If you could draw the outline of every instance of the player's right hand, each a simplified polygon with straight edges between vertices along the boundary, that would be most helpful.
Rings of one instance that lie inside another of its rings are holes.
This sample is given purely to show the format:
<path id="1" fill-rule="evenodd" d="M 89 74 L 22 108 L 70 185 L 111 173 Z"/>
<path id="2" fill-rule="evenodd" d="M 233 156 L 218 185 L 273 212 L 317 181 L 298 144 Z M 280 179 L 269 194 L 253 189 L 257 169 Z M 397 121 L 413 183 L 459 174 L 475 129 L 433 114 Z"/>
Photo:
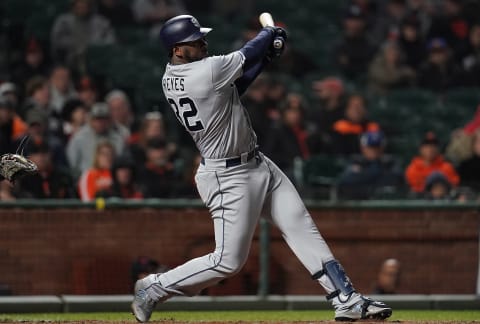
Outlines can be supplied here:
<path id="1" fill-rule="evenodd" d="M 285 29 L 281 27 L 275 26 L 274 29 L 275 29 L 274 31 L 275 33 L 274 38 L 279 37 L 283 38 L 284 41 L 286 41 L 288 37 L 287 38 L 287 33 Z"/>

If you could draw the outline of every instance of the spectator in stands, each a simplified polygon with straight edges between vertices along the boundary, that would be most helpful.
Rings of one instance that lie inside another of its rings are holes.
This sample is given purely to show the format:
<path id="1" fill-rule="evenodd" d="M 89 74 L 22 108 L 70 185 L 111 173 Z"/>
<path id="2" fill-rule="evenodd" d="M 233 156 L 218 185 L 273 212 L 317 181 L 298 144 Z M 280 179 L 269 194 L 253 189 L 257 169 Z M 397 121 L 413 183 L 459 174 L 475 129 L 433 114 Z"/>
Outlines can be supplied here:
<path id="1" fill-rule="evenodd" d="M 418 73 L 418 85 L 423 88 L 438 92 L 442 92 L 459 84 L 460 80 L 458 79 L 460 71 L 458 67 L 450 57 L 449 48 L 444 38 L 432 38 L 428 44 L 428 60 L 422 64 Z"/>
<path id="2" fill-rule="evenodd" d="M 7 181 L 1 181 L 0 184 L 0 201 L 13 201 L 16 199 L 12 192 L 13 190 L 12 185 Z"/>
<path id="3" fill-rule="evenodd" d="M 433 172 L 437 171 L 442 173 L 454 187 L 458 185 L 460 181 L 460 179 L 452 164 L 444 160 L 444 159 L 439 150 L 439 142 L 436 136 L 433 132 L 428 132 L 423 139 L 419 148 L 419 155 L 413 158 L 411 162 L 408 166 L 405 172 L 406 181 L 409 185 L 412 192 L 417 193 L 422 193 L 425 189 L 427 177 Z"/>
<path id="4" fill-rule="evenodd" d="M 78 99 L 70 99 L 63 105 L 62 111 L 64 142 L 67 143 L 71 138 L 75 134 L 87 123 L 88 119 L 88 110 L 84 102 Z"/>
<path id="5" fill-rule="evenodd" d="M 312 153 L 318 153 L 322 151 L 331 151 L 333 124 L 344 117 L 345 101 L 344 93 L 345 91 L 343 82 L 341 79 L 334 77 L 327 77 L 323 79 L 312 83 L 313 94 L 318 98 L 318 103 L 311 110 L 311 115 L 309 119 L 313 121 L 313 123 L 316 128 L 311 138 L 311 145 Z"/>
<path id="6" fill-rule="evenodd" d="M 374 288 L 371 294 L 396 294 L 398 287 L 400 279 L 400 274 L 401 266 L 399 260 L 392 258 L 390 258 L 385 260 L 382 264 L 378 274 L 376 283 Z"/>
<path id="7" fill-rule="evenodd" d="M 48 116 L 38 109 L 33 109 L 28 111 L 25 120 L 27 125 L 28 125 L 26 133 L 29 137 L 29 142 L 38 144 L 43 143 L 48 146 L 53 164 L 57 167 L 65 169 L 69 167 L 68 164 L 65 153 L 63 140 L 48 129 Z M 18 147 L 23 139 L 23 138 L 16 140 L 16 146 Z"/>
<path id="8" fill-rule="evenodd" d="M 44 50 L 39 42 L 36 38 L 32 37 L 28 40 L 24 54 L 23 60 L 19 64 L 13 68 L 12 75 L 12 81 L 19 86 L 20 95 L 23 96 L 25 95 L 25 88 L 28 80 L 32 79 L 33 77 L 38 76 L 47 77 L 49 72 L 49 65 L 46 60 Z"/>
<path id="9" fill-rule="evenodd" d="M 403 177 L 401 168 L 399 162 L 392 157 L 384 153 L 386 142 L 383 132 L 378 131 L 368 132 L 362 134 L 360 139 L 361 155 L 352 157 L 350 163 L 338 180 L 338 186 L 339 194 L 342 198 L 351 199 L 368 199 L 374 197 L 376 193 L 380 195 L 382 190 L 387 189 L 390 191 L 397 191 L 403 186 Z"/>
<path id="10" fill-rule="evenodd" d="M 16 115 L 12 105 L 9 101 L 2 97 L 0 97 L 0 154 L 10 153 L 14 153 L 16 150 L 16 144 L 18 140 L 22 138 L 26 133 L 27 129 L 27 125 Z"/>
<path id="11" fill-rule="evenodd" d="M 369 89 L 373 94 L 379 95 L 386 94 L 390 90 L 396 88 L 411 86 L 414 84 L 416 74 L 414 70 L 405 64 L 403 62 L 403 54 L 396 42 L 389 41 L 384 43 L 378 54 L 370 65 L 368 73 Z"/>
<path id="12" fill-rule="evenodd" d="M 176 193 L 177 187 L 180 183 L 180 178 L 176 173 L 173 164 L 169 161 L 170 157 L 167 148 L 166 142 L 160 139 L 154 139 L 156 138 L 148 140 L 146 148 L 146 160 L 139 172 L 138 182 L 142 185 L 142 193 L 145 198 L 165 198 L 174 197 Z"/>
<path id="13" fill-rule="evenodd" d="M 136 167 L 134 161 L 129 157 L 125 156 L 121 156 L 116 158 L 114 162 L 111 170 L 112 180 L 112 185 L 104 190 L 100 191 L 97 195 L 106 198 L 113 197 L 125 199 L 139 199 L 143 198 L 143 194 L 141 192 L 138 188 L 136 181 L 135 171 Z"/>
<path id="14" fill-rule="evenodd" d="M 417 21 L 419 22 L 418 27 L 419 27 L 418 32 L 422 37 L 426 36 L 430 28 L 433 15 L 434 17 L 435 8 L 432 2 L 428 0 L 408 0 L 408 12 L 407 16 L 414 16 Z"/>
<path id="15" fill-rule="evenodd" d="M 115 28 L 132 26 L 134 23 L 133 14 L 130 7 L 123 2 L 119 0 L 99 0 L 98 3 L 98 13 L 109 20 L 113 27 Z"/>
<path id="16" fill-rule="evenodd" d="M 417 15 L 410 15 L 405 18 L 400 27 L 400 34 L 398 40 L 399 45 L 405 57 L 405 62 L 411 69 L 417 70 L 426 58 L 426 45 L 423 37 L 420 30 L 420 22 L 417 18 Z"/>
<path id="17" fill-rule="evenodd" d="M 319 99 L 319 107 L 315 108 L 319 115 L 316 114 L 314 119 L 320 129 L 324 131 L 331 130 L 334 123 L 343 117 L 344 113 L 345 97 L 344 99 L 345 89 L 343 81 L 336 77 L 327 77 L 323 79 L 312 83 L 313 94 Z"/>
<path id="18" fill-rule="evenodd" d="M 438 171 L 434 171 L 426 178 L 425 183 L 425 187 L 422 198 L 432 200 L 452 200 L 453 197 L 452 192 L 452 184 L 447 178 L 444 174 Z"/>
<path id="19" fill-rule="evenodd" d="M 103 141 L 98 143 L 95 149 L 94 157 L 92 166 L 84 171 L 83 172 L 78 182 L 78 191 L 81 201 L 91 201 L 96 198 L 99 193 L 110 188 L 112 184 L 112 177 L 111 170 L 115 156 L 115 148 L 109 141 Z"/>
<path id="20" fill-rule="evenodd" d="M 293 179 L 294 162 L 295 158 L 306 159 L 310 156 L 309 139 L 309 134 L 306 129 L 305 113 L 307 109 L 304 99 L 298 94 L 294 93 L 290 93 L 287 98 L 281 110 L 281 120 L 272 127 L 269 132 L 263 148 L 265 152 L 286 174 L 291 179 Z"/>
<path id="21" fill-rule="evenodd" d="M 76 194 L 74 188 L 73 182 L 68 172 L 59 165 L 52 162 L 52 152 L 46 142 L 38 142 L 31 140 L 27 146 L 25 152 L 31 161 L 37 165 L 38 169 L 38 173 L 22 178 L 15 182 L 14 192 L 17 198 L 50 199 L 76 198 Z"/>
<path id="22" fill-rule="evenodd" d="M 65 66 L 61 65 L 58 65 L 53 68 L 51 72 L 49 81 L 50 89 L 50 104 L 56 113 L 56 114 L 61 115 L 61 110 L 66 101 L 78 96 L 73 86 L 69 69 Z"/>
<path id="23" fill-rule="evenodd" d="M 428 35 L 429 38 L 444 38 L 446 43 L 455 51 L 461 48 L 462 44 L 467 40 L 469 28 L 468 23 L 463 11 L 464 1 L 462 0 L 443 0 L 441 9 L 433 19 Z"/>
<path id="24" fill-rule="evenodd" d="M 188 13 L 187 12 L 182 0 L 177 0 L 173 1 L 167 0 L 134 0 L 132 4 L 132 9 L 136 23 L 151 27 L 151 34 L 152 38 L 158 37 L 158 33 L 163 22 L 175 16 Z"/>
<path id="25" fill-rule="evenodd" d="M 38 109 L 44 112 L 48 117 L 52 111 L 50 104 L 50 96 L 48 80 L 46 78 L 39 76 L 35 76 L 27 82 L 26 89 L 27 98 L 20 109 L 19 113 L 22 118 L 25 118 L 27 111 L 31 109 Z"/>
<path id="26" fill-rule="evenodd" d="M 448 145 L 446 151 L 446 155 L 448 159 L 458 164 L 472 156 L 472 142 L 473 136 L 478 129 L 480 129 L 480 105 L 479 105 L 474 116 L 472 120 L 467 123 L 463 128 L 454 130 L 451 135 L 450 143 Z"/>
<path id="27" fill-rule="evenodd" d="M 468 41 L 460 52 L 459 54 L 462 66 L 464 73 L 464 78 L 467 80 L 466 85 L 473 86 L 480 86 L 480 21 L 471 26 Z"/>
<path id="28" fill-rule="evenodd" d="M 338 154 L 345 154 L 347 155 L 360 153 L 360 136 L 365 132 L 380 130 L 380 126 L 375 122 L 370 121 L 367 115 L 366 100 L 361 94 L 353 94 L 348 99 L 346 104 L 345 113 L 343 118 L 334 123 L 332 136 L 333 142 L 333 153 Z"/>
<path id="29" fill-rule="evenodd" d="M 90 112 L 90 118 L 89 122 L 73 135 L 66 148 L 67 156 L 71 168 L 74 173 L 84 172 L 91 167 L 94 160 L 94 156 L 98 143 L 107 140 L 115 149 L 115 154 L 121 155 L 124 149 L 126 141 L 128 135 L 128 131 L 122 129 L 112 124 L 110 113 L 108 107 L 105 103 L 96 103 L 92 108 Z"/>
<path id="30" fill-rule="evenodd" d="M 18 94 L 17 87 L 14 83 L 10 82 L 5 82 L 0 85 L 0 97 L 4 98 L 11 103 L 14 110 L 18 109 L 19 103 L 19 98 Z"/>
<path id="31" fill-rule="evenodd" d="M 71 12 L 63 14 L 56 18 L 51 33 L 51 38 L 52 54 L 55 61 L 65 63 L 76 72 L 85 72 L 85 53 L 88 46 L 93 45 L 111 44 L 115 42 L 115 33 L 108 20 L 102 16 L 93 11 L 93 4 L 92 0 L 71 0 Z"/>
<path id="32" fill-rule="evenodd" d="M 134 123 L 134 116 L 131 108 L 130 101 L 127 96 L 125 92 L 116 89 L 109 92 L 105 97 L 105 101 L 109 108 L 112 120 L 116 124 L 121 125 L 131 131 Z"/>
<path id="33" fill-rule="evenodd" d="M 378 14 L 375 20 L 372 32 L 374 39 L 375 44 L 380 44 L 387 40 L 393 40 L 398 38 L 401 23 L 407 13 L 407 7 L 406 0 L 388 0 L 384 8 L 384 12 Z"/>
<path id="34" fill-rule="evenodd" d="M 88 76 L 85 76 L 81 77 L 77 86 L 77 88 L 78 98 L 83 101 L 88 110 L 98 101 L 98 90 L 96 85 L 92 77 Z"/>
<path id="35" fill-rule="evenodd" d="M 44 78 L 39 76 L 34 78 L 27 83 L 27 94 L 28 96 L 21 111 L 22 116 L 25 120 L 29 111 L 34 110 L 39 114 L 43 114 L 48 121 L 47 131 L 52 133 L 60 137 L 64 136 L 63 135 L 61 115 L 51 106 L 51 99 L 49 87 L 49 82 Z"/>
<path id="36" fill-rule="evenodd" d="M 343 21 L 343 37 L 335 47 L 334 54 L 334 60 L 339 69 L 349 78 L 354 78 L 359 77 L 365 72 L 369 62 L 374 53 L 375 49 L 366 34 L 366 28 L 365 15 L 358 6 L 350 6 L 345 15 Z"/>
<path id="37" fill-rule="evenodd" d="M 473 155 L 469 158 L 461 162 L 458 167 L 458 171 L 460 178 L 461 184 L 471 188 L 480 193 L 480 129 L 475 131 L 473 136 L 472 149 Z"/>
<path id="38" fill-rule="evenodd" d="M 159 139 L 165 141 L 167 146 L 167 151 L 169 156 L 174 156 L 178 146 L 172 142 L 168 142 L 163 115 L 159 112 L 150 112 L 145 115 L 140 126 L 139 132 L 131 135 L 128 142 L 129 144 L 128 149 L 130 155 L 138 166 L 145 165 L 147 144 L 151 139 Z"/>

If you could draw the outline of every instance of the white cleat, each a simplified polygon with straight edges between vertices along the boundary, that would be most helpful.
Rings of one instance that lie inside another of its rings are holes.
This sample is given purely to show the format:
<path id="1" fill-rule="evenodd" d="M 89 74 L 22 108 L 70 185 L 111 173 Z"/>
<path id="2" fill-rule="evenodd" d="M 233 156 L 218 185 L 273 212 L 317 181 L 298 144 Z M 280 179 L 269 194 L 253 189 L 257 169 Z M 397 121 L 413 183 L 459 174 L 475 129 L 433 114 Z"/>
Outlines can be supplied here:
<path id="1" fill-rule="evenodd" d="M 146 289 L 149 283 L 141 279 L 136 282 L 134 292 L 135 293 L 133 302 L 132 302 L 131 306 L 133 314 L 138 322 L 148 322 L 156 306 L 156 302 L 151 299 L 147 294 Z"/>
<path id="2" fill-rule="evenodd" d="M 389 317 L 390 317 L 392 313 L 392 309 L 382 302 L 372 300 L 372 299 L 361 296 L 361 300 L 349 306 L 341 307 L 337 308 L 335 312 L 335 321 L 354 321 L 362 319 L 380 320 L 384 320 Z"/>

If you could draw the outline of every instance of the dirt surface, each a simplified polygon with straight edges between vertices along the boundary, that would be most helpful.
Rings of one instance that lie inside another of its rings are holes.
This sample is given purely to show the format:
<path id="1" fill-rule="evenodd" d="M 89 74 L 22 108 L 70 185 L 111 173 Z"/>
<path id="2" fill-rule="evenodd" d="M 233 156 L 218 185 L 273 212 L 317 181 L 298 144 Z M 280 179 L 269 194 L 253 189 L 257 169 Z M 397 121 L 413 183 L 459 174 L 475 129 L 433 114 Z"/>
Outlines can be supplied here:
<path id="1" fill-rule="evenodd" d="M 339 322 L 331 321 L 288 321 L 284 322 L 270 321 L 229 321 L 225 322 L 213 321 L 200 321 L 196 322 L 192 321 L 177 321 L 169 319 L 164 320 L 148 322 L 152 324 L 191 324 L 195 323 L 202 324 L 339 324 Z M 1 321 L 0 323 L 6 323 L 13 324 L 11 323 L 34 324 L 56 323 L 79 324 L 131 324 L 137 322 L 131 321 L 32 321 Z M 356 323 L 369 324 L 367 323 L 378 324 L 382 323 L 389 324 L 387 323 L 404 324 L 457 324 L 461 323 L 476 324 L 480 324 L 480 321 L 388 321 L 384 322 L 380 321 L 361 321 L 361 320 Z"/>

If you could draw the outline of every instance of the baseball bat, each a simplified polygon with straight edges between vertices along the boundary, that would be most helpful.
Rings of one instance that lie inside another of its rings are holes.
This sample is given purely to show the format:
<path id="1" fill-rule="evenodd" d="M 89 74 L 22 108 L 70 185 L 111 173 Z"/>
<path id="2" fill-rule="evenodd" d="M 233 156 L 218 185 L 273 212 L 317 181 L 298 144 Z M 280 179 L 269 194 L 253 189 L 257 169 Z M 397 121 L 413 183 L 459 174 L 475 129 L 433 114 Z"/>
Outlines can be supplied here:
<path id="1" fill-rule="evenodd" d="M 267 12 L 262 12 L 264 13 L 260 14 L 259 19 L 260 22 L 263 27 L 267 27 L 268 26 L 273 27 L 275 26 L 272 15 L 271 14 Z M 274 48 L 278 49 L 282 48 L 284 44 L 282 38 L 278 37 L 274 39 L 273 44 Z"/>

